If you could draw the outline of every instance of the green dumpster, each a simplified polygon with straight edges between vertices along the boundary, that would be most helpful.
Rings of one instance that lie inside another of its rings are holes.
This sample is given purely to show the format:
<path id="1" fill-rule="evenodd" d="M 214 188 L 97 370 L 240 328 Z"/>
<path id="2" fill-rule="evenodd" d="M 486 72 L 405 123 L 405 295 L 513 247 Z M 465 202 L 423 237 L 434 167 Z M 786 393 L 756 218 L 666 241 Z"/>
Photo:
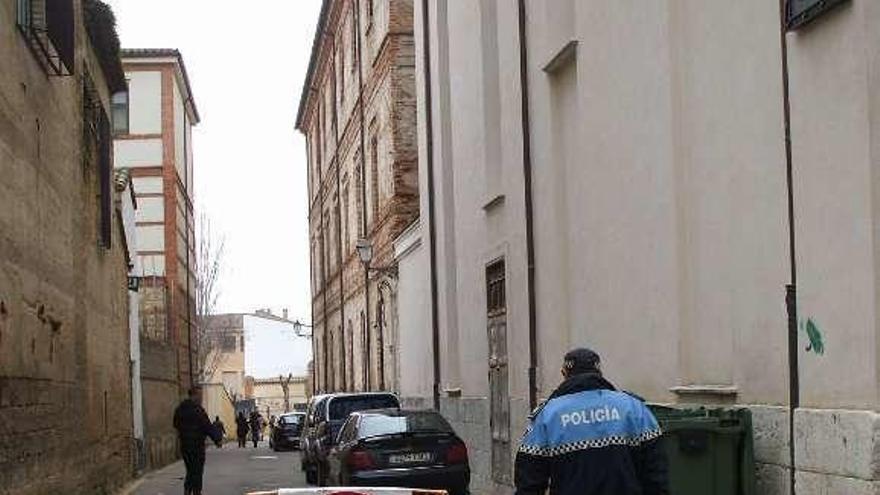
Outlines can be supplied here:
<path id="1" fill-rule="evenodd" d="M 670 493 L 674 495 L 756 495 L 751 413 L 748 409 L 740 408 L 711 409 L 703 408 L 676 408 L 652 405 L 651 409 L 657 418 L 664 433 L 663 443 L 669 458 Z"/>

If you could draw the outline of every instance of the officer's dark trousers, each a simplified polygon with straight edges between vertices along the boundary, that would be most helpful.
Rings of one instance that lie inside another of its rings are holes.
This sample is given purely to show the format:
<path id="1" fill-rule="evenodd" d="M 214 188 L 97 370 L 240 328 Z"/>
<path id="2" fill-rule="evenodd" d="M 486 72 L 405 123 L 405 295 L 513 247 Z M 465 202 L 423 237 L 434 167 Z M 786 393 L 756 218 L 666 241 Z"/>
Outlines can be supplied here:
<path id="1" fill-rule="evenodd" d="M 204 445 L 183 445 L 181 451 L 186 470 L 186 475 L 184 484 L 185 494 L 201 495 L 203 478 L 205 459 L 205 449 Z"/>

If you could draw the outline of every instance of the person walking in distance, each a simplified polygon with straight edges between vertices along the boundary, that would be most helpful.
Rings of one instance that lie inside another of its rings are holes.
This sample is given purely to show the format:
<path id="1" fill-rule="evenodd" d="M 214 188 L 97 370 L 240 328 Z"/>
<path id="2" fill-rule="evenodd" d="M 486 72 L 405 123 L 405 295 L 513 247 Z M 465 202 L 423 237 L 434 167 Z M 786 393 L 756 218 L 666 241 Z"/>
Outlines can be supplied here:
<path id="1" fill-rule="evenodd" d="M 652 412 L 637 397 L 617 390 L 601 373 L 599 356 L 590 349 L 579 348 L 565 354 L 562 371 L 563 381 L 546 402 L 532 413 L 515 461 L 515 475 L 516 495 L 542 495 L 549 489 L 549 495 L 668 495 L 668 465 L 661 441 L 661 430 Z"/>
<path id="2" fill-rule="evenodd" d="M 219 449 L 222 438 L 211 422 L 201 405 L 202 393 L 201 387 L 196 386 L 189 389 L 188 398 L 182 401 L 174 413 L 174 426 L 178 432 L 182 457 L 186 468 L 186 475 L 184 483 L 184 495 L 201 495 L 205 460 L 205 437 L 210 437 Z"/>
<path id="3" fill-rule="evenodd" d="M 215 419 L 213 423 L 213 426 L 220 436 L 223 440 L 226 436 L 226 431 L 225 424 L 220 420 L 219 416 L 215 416 Z"/>
<path id="4" fill-rule="evenodd" d="M 238 444 L 239 448 L 246 447 L 247 440 L 247 436 L 249 431 L 248 421 L 243 412 L 239 411 L 236 419 L 236 423 Z"/>
<path id="5" fill-rule="evenodd" d="M 262 417 L 259 412 L 255 410 L 251 413 L 250 422 L 250 426 L 252 439 L 254 448 L 257 448 L 258 444 L 260 440 L 263 426 L 263 422 Z"/>

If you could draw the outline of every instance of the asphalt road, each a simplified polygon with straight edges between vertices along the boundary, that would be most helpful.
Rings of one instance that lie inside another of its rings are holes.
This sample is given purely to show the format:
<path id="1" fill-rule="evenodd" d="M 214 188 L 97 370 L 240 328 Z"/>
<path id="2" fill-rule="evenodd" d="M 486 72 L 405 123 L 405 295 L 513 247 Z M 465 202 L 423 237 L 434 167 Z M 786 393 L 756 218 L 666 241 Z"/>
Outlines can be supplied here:
<path id="1" fill-rule="evenodd" d="M 295 452 L 273 452 L 264 441 L 257 447 L 239 448 L 235 442 L 225 444 L 221 450 L 210 445 L 207 450 L 203 494 L 208 495 L 240 495 L 253 491 L 280 488 L 306 487 L 304 476 L 300 469 L 299 454 Z M 160 470 L 147 474 L 132 492 L 136 495 L 183 495 L 184 464 L 180 461 Z"/>

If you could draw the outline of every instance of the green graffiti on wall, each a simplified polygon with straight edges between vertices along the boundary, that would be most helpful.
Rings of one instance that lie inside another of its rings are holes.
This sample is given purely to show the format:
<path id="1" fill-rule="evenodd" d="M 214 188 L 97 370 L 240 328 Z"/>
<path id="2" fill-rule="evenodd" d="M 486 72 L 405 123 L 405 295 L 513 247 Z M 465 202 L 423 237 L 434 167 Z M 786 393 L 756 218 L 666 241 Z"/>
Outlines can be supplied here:
<path id="1" fill-rule="evenodd" d="M 802 331 L 806 333 L 808 341 L 808 344 L 805 350 L 808 352 L 813 352 L 818 355 L 824 355 L 824 344 L 822 331 L 813 318 L 809 318 L 805 321 L 807 322 L 801 321 L 800 326 Z"/>

